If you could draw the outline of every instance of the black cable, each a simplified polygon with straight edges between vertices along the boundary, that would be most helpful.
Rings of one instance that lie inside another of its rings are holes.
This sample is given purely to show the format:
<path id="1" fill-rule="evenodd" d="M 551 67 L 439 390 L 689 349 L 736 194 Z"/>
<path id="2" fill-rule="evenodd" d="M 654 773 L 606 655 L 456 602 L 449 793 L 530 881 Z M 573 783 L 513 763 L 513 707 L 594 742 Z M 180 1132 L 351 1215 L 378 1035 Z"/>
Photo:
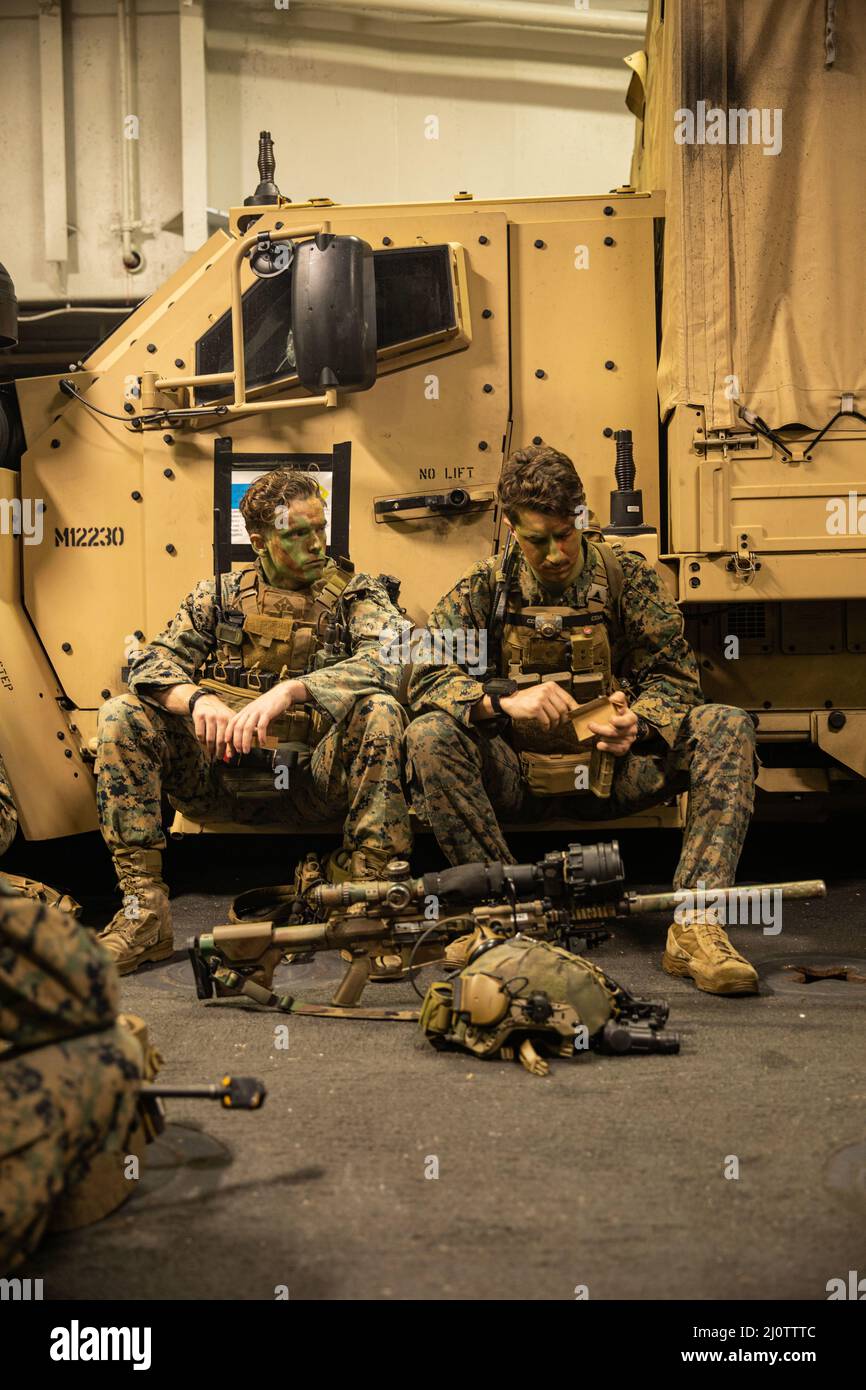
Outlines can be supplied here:
<path id="1" fill-rule="evenodd" d="M 866 416 L 863 415 L 856 411 L 847 411 L 839 410 L 818 434 L 809 443 L 808 448 L 812 450 L 828 432 L 832 426 L 842 416 L 854 418 L 866 423 Z"/>
<path id="2" fill-rule="evenodd" d="M 193 418 L 207 414 L 225 415 L 229 409 L 226 405 L 206 406 L 187 409 L 180 408 L 159 413 L 149 417 L 119 415 L 108 412 L 94 405 L 67 379 L 63 379 L 58 383 L 61 392 L 77 400 L 93 412 L 110 419 L 122 422 L 133 428 L 141 428 L 144 423 L 153 424 L 156 428 L 184 418 Z"/>
<path id="3" fill-rule="evenodd" d="M 793 457 L 792 452 L 775 432 L 755 413 L 747 410 L 745 406 L 740 406 L 738 412 L 741 418 L 759 433 L 768 439 L 782 450 L 789 459 Z"/>
<path id="4" fill-rule="evenodd" d="M 530 983 L 529 976 L 523 976 L 515 976 L 511 981 L 500 981 L 501 987 L 506 996 L 513 1001 L 526 1002 L 518 991 L 525 989 Z M 517 986 L 515 989 L 515 982 L 517 982 Z"/>
<path id="5" fill-rule="evenodd" d="M 759 433 L 781 449 L 789 459 L 793 457 L 792 451 L 785 445 L 778 433 L 769 427 L 761 417 L 741 406 L 738 412 L 741 418 Z M 866 423 L 866 416 L 854 410 L 847 411 L 840 409 L 827 423 L 824 427 L 815 433 L 805 446 L 808 450 L 813 450 L 816 446 L 825 436 L 839 418 L 851 418 Z"/>
<path id="6" fill-rule="evenodd" d="M 58 384 L 61 392 L 79 401 L 89 409 L 107 418 L 120 421 L 128 425 L 132 423 L 129 415 L 117 415 L 106 411 L 96 406 L 87 400 L 85 396 L 81 394 L 72 382 L 67 379 L 61 379 Z"/>
<path id="7" fill-rule="evenodd" d="M 410 984 L 417 995 L 423 1000 L 425 996 L 418 988 L 413 977 L 412 972 L 415 956 L 418 950 L 423 943 L 426 937 L 433 931 L 438 928 L 439 924 L 438 919 L 429 927 L 423 931 L 413 944 L 408 964 L 406 968 Z M 434 964 L 434 962 L 428 962 L 424 964 Z M 424 967 L 418 966 L 419 970 Z"/>
<path id="8" fill-rule="evenodd" d="M 154 425 L 169 424 L 173 421 L 185 418 L 192 418 L 205 414 L 225 415 L 228 411 L 228 406 L 222 404 L 191 408 L 179 408 L 171 409 L 149 417 L 136 417 L 142 419 L 147 423 L 153 423 Z"/>

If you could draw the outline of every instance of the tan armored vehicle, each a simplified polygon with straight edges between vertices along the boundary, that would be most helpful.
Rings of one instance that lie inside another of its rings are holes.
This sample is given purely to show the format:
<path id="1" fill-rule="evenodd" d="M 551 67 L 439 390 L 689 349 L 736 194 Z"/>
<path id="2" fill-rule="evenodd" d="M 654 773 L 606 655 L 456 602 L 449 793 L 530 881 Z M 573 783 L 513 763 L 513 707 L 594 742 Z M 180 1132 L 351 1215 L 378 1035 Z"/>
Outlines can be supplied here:
<path id="1" fill-rule="evenodd" d="M 795 5 L 767 63 L 758 4 L 728 12 L 653 2 L 645 51 L 633 55 L 629 104 L 638 122 L 631 184 L 591 197 L 478 201 L 462 191 L 450 202 L 352 207 L 287 201 L 277 190 L 270 139 L 261 138 L 258 188 L 194 256 L 65 377 L 28 378 L 1 399 L 0 745 L 26 837 L 43 839 L 95 828 L 91 751 L 100 703 L 122 690 L 130 649 L 163 627 L 198 579 L 247 556 L 236 500 L 254 474 L 284 461 L 319 469 L 328 494 L 331 553 L 350 554 L 357 569 L 401 577 L 401 602 L 419 623 L 450 581 L 498 542 L 494 490 L 507 451 L 543 438 L 573 457 L 602 525 L 610 520 L 617 430 L 631 430 L 638 476 L 620 478 L 618 539 L 656 564 L 683 607 L 708 698 L 744 706 L 758 723 L 763 806 L 824 811 L 833 795 L 862 795 L 866 748 L 866 364 L 863 357 L 862 180 L 856 175 L 866 82 L 866 37 L 846 24 L 844 70 L 824 32 L 824 6 Z M 677 823 L 679 806 L 648 812 L 644 824 Z"/>

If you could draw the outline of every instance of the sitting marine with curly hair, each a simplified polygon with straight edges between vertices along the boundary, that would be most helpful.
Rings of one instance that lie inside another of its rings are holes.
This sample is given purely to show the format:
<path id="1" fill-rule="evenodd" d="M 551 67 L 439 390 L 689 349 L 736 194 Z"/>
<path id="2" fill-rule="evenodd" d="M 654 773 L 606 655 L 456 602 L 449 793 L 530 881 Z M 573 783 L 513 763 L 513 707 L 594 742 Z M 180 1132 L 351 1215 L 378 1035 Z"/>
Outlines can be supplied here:
<path id="1" fill-rule="evenodd" d="M 277 468 L 253 481 L 242 499 L 241 510 L 256 557 L 254 566 L 224 575 L 218 598 L 212 578 L 198 583 L 166 630 L 132 655 L 128 693 L 109 700 L 100 711 L 97 762 L 97 804 L 102 832 L 113 859 L 125 903 L 101 936 L 122 974 L 172 954 L 172 930 L 161 853 L 166 844 L 161 815 L 161 794 L 188 816 L 216 820 L 289 820 L 305 826 L 344 817 L 344 844 L 353 878 L 377 875 L 392 856 L 406 856 L 411 846 L 408 812 L 401 788 L 400 745 L 406 718 L 397 699 L 402 667 L 380 660 L 380 632 L 404 625 L 382 582 L 326 557 L 324 503 L 314 474 Z M 257 775 L 252 790 L 236 772 L 252 749 L 288 743 L 292 760 Z"/>

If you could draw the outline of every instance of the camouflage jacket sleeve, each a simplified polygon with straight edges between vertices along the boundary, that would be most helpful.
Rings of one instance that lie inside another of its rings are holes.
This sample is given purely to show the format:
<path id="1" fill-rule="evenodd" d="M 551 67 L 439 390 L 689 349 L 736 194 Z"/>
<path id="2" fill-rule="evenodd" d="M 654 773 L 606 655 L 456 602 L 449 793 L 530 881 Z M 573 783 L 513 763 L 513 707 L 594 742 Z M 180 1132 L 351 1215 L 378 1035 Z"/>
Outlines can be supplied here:
<path id="1" fill-rule="evenodd" d="M 348 630 L 351 657 L 304 676 L 304 683 L 314 701 L 337 723 L 346 717 L 358 699 L 371 693 L 384 692 L 398 697 L 404 668 L 399 658 L 399 640 L 391 651 L 391 645 L 410 624 L 391 601 L 383 584 L 371 576 L 362 574 L 354 577 L 343 592 L 340 615 Z"/>
<path id="2" fill-rule="evenodd" d="M 14 839 L 17 827 L 17 812 L 2 757 L 0 757 L 0 856 L 6 852 Z"/>
<path id="3" fill-rule="evenodd" d="M 67 914 L 13 893 L 4 885 L 0 886 L 0 1040 L 21 1047 L 32 1047 L 109 1026 L 115 1018 L 119 997 L 119 979 L 108 955 L 92 933 Z"/>
<path id="4" fill-rule="evenodd" d="M 492 558 L 475 564 L 438 603 L 430 614 L 428 626 L 431 633 L 441 630 L 461 633 L 462 653 L 459 642 L 453 642 L 451 652 L 443 648 L 443 662 L 419 660 L 413 665 L 408 694 L 412 710 L 417 714 L 436 709 L 443 710 L 465 725 L 469 723 L 472 707 L 483 697 L 482 672 L 487 665 L 487 639 L 495 586 L 494 571 L 496 561 Z M 446 662 L 446 655 L 454 659 Z"/>
<path id="5" fill-rule="evenodd" d="M 131 656 L 128 686 L 139 698 L 148 701 L 149 688 L 165 688 L 184 683 L 196 682 L 199 671 L 216 646 L 215 630 L 216 616 L 214 597 L 215 589 L 214 579 L 201 581 L 192 593 L 183 600 L 177 614 L 168 627 L 149 644 L 134 651 Z"/>
<path id="6" fill-rule="evenodd" d="M 622 632 L 614 644 L 612 659 L 613 668 L 635 713 L 653 726 L 668 744 L 673 743 L 683 719 L 690 709 L 704 702 L 696 659 L 684 634 L 684 619 L 676 603 L 655 571 L 644 559 L 629 552 L 618 555 L 625 581 L 621 598 Z"/>

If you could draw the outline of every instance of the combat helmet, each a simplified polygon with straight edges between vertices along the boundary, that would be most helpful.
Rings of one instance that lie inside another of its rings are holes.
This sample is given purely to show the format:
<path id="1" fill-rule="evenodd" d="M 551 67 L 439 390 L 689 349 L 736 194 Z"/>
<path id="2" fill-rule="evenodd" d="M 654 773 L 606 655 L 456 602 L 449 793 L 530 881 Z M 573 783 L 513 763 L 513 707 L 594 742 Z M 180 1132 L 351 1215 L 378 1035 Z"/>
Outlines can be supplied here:
<path id="1" fill-rule="evenodd" d="M 435 983 L 429 987 L 420 1014 L 419 1029 L 436 1048 L 461 1047 L 480 1057 L 518 1058 L 529 1072 L 546 1076 L 550 1065 L 539 1052 L 566 1058 L 591 1046 L 607 1051 L 678 1051 L 677 1036 L 659 1037 L 668 1013 L 666 1003 L 636 1000 L 592 962 L 546 941 L 518 935 L 509 940 L 482 943 L 459 974 L 448 981 Z"/>

